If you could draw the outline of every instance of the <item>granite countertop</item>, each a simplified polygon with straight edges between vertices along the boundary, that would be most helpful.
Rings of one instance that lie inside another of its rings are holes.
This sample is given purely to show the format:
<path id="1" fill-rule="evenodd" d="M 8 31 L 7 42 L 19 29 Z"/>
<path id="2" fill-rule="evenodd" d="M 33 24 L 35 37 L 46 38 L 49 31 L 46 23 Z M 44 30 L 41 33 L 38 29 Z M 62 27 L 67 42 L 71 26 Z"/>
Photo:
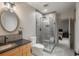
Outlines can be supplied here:
<path id="1" fill-rule="evenodd" d="M 0 54 L 10 50 L 20 46 L 26 44 L 31 43 L 31 41 L 23 39 L 20 39 L 20 40 L 9 42 L 5 44 L 0 44 Z"/>

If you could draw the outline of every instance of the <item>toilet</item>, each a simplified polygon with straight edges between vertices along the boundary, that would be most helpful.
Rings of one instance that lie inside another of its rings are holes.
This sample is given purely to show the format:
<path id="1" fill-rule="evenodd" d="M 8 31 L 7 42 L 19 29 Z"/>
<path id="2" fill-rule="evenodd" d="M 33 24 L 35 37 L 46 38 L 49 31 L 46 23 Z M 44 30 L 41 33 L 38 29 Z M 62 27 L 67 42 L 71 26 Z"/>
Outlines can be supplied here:
<path id="1" fill-rule="evenodd" d="M 30 39 L 32 42 L 32 55 L 38 56 L 42 56 L 43 54 L 44 45 L 40 44 L 41 43 L 36 43 L 36 37 L 30 37 Z"/>

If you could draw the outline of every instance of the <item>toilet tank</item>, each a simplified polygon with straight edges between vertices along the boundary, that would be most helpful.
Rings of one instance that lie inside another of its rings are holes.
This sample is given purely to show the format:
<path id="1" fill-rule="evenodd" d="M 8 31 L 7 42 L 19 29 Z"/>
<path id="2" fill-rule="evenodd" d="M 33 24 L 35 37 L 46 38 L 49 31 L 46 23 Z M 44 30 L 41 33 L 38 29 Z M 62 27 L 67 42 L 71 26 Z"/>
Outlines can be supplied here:
<path id="1" fill-rule="evenodd" d="M 30 37 L 30 39 L 31 40 L 33 45 L 36 44 L 36 38 L 37 37 L 34 36 Z"/>

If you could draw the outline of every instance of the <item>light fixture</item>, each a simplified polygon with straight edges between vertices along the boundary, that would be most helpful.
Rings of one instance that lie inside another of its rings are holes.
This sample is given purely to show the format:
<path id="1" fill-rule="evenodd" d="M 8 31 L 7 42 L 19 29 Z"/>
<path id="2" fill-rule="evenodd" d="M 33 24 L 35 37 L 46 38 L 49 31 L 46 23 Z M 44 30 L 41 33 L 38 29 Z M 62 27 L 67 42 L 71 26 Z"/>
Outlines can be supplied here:
<path id="1" fill-rule="evenodd" d="M 48 10 L 49 9 L 44 9 L 43 12 L 47 12 Z"/>
<path id="2" fill-rule="evenodd" d="M 46 4 L 43 5 L 43 7 L 46 8 L 42 11 L 45 13 L 49 10 L 47 9 L 48 5 L 47 2 Z"/>
<path id="3" fill-rule="evenodd" d="M 4 2 L 4 6 L 9 9 L 10 9 L 11 12 L 13 12 L 13 8 L 15 5 L 15 3 L 13 2 Z"/>

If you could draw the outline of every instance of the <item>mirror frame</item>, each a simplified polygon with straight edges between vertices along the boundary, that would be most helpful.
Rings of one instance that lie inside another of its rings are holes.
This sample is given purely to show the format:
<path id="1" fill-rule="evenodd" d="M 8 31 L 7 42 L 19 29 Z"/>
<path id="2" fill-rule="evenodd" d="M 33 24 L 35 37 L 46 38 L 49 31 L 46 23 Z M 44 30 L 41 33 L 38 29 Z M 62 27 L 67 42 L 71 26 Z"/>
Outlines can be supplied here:
<path id="1" fill-rule="evenodd" d="M 9 33 L 15 32 L 19 27 L 20 23 L 20 21 L 18 15 L 14 12 L 16 11 L 12 10 L 13 12 L 11 13 L 15 13 L 15 14 L 17 18 L 17 24 L 16 28 L 12 31 L 8 31 L 7 28 L 6 30 L 1 21 L 1 15 L 4 13 L 2 12 L 9 11 L 11 10 L 7 8 L 3 8 L 0 13 L 0 22 L 1 26 L 3 29 L 5 31 Z"/>

